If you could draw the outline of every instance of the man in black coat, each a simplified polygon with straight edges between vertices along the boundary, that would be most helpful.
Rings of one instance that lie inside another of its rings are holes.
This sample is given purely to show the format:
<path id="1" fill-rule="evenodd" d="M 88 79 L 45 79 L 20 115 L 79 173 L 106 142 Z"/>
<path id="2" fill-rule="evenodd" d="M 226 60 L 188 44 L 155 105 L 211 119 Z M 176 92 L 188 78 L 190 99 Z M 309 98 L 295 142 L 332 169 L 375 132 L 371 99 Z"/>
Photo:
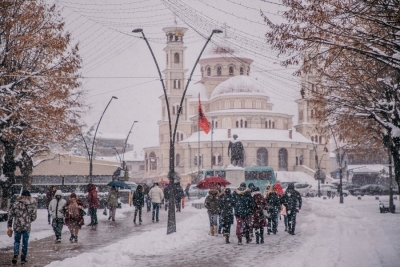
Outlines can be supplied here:
<path id="1" fill-rule="evenodd" d="M 184 196 L 184 191 L 180 184 L 181 183 L 175 183 L 175 201 L 177 212 L 181 212 L 181 201 Z"/>
<path id="2" fill-rule="evenodd" d="M 294 183 L 290 183 L 286 191 L 282 197 L 282 203 L 286 208 L 288 220 L 288 229 L 289 227 L 288 233 L 294 235 L 295 235 L 296 216 L 298 211 L 300 211 L 302 204 L 302 199 L 300 193 L 294 189 Z"/>
<path id="3" fill-rule="evenodd" d="M 249 189 L 246 189 L 246 183 L 241 183 L 239 188 L 235 189 L 232 195 L 233 203 L 237 225 L 236 234 L 238 238 L 238 244 L 242 246 L 242 224 L 244 224 L 244 229 L 243 233 L 245 234 L 246 239 L 246 243 L 250 243 L 252 241 L 250 238 L 250 234 L 251 218 L 252 212 L 254 205 L 254 201 L 252 197 Z"/>

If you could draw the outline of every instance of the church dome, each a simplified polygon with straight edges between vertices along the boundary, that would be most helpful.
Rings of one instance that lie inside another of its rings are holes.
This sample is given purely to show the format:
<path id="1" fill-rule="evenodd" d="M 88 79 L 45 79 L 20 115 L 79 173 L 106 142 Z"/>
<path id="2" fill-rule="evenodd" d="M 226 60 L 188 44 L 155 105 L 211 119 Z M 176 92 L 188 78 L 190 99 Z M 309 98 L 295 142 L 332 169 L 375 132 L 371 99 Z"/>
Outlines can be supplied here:
<path id="1" fill-rule="evenodd" d="M 211 99 L 221 96 L 232 95 L 252 95 L 263 96 L 267 97 L 267 93 L 265 89 L 253 78 L 249 76 L 243 75 L 238 75 L 240 76 L 235 76 L 219 84 L 213 91 L 210 98 Z"/>

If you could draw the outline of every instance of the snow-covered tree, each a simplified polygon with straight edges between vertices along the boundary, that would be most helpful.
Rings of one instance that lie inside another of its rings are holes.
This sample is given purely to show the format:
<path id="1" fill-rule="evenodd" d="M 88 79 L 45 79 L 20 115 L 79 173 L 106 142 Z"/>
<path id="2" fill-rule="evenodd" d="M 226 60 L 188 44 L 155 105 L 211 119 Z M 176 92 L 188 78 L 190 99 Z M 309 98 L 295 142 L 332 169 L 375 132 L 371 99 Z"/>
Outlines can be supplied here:
<path id="1" fill-rule="evenodd" d="M 49 150 L 52 144 L 64 141 L 79 132 L 82 124 L 81 117 L 83 111 L 83 93 L 80 87 L 78 70 L 81 64 L 77 45 L 71 46 L 69 33 L 64 31 L 64 22 L 59 12 L 54 5 L 50 6 L 43 1 L 5 0 L 0 2 L 0 132 L 0 141 L 4 147 L 3 175 L 0 181 L 4 194 L 7 198 L 10 192 L 9 188 L 15 183 L 15 169 L 19 165 L 23 174 L 34 166 L 31 157 Z"/>
<path id="2" fill-rule="evenodd" d="M 374 147 L 384 144 L 390 151 L 394 159 L 396 180 L 400 186 L 400 92 L 399 88 L 400 78 L 400 15 L 399 11 L 400 1 L 396 0 L 369 0 L 359 1 L 337 0 L 281 0 L 288 9 L 282 14 L 286 22 L 275 24 L 263 14 L 265 20 L 270 28 L 266 35 L 268 43 L 281 54 L 288 56 L 281 64 L 286 65 L 300 65 L 296 75 L 306 74 L 315 71 L 316 83 L 316 90 L 310 94 L 304 94 L 309 85 L 303 84 L 302 96 L 311 95 L 309 100 L 319 112 L 318 116 L 322 127 L 330 125 L 339 136 L 351 146 L 361 145 Z"/>

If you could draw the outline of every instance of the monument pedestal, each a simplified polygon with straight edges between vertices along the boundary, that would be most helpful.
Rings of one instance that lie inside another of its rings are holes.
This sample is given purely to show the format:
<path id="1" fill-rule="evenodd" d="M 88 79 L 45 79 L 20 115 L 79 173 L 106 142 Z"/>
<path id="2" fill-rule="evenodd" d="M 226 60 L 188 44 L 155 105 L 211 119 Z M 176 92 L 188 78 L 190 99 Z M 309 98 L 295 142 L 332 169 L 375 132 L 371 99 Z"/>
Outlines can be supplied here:
<path id="1" fill-rule="evenodd" d="M 236 187 L 236 188 L 240 186 L 240 183 L 245 182 L 244 168 L 240 167 L 237 167 L 229 164 L 225 170 L 226 174 L 226 180 L 230 182 L 231 184 L 227 186 L 230 187 Z"/>

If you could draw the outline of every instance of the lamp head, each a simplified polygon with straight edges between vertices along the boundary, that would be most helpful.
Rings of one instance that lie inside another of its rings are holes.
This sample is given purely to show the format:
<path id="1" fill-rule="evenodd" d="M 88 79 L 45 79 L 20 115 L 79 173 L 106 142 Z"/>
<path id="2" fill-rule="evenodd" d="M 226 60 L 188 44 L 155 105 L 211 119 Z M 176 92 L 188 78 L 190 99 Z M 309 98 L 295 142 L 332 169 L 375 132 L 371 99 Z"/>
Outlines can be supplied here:
<path id="1" fill-rule="evenodd" d="M 223 33 L 223 31 L 218 29 L 215 29 L 211 32 L 214 33 Z"/>
<path id="2" fill-rule="evenodd" d="M 115 96 L 112 96 L 112 99 L 119 99 Z"/>
<path id="3" fill-rule="evenodd" d="M 139 33 L 143 32 L 143 29 L 139 28 L 135 29 L 131 32 L 135 33 Z"/>
<path id="4" fill-rule="evenodd" d="M 137 123 L 139 121 L 134 121 L 134 123 Z"/>

